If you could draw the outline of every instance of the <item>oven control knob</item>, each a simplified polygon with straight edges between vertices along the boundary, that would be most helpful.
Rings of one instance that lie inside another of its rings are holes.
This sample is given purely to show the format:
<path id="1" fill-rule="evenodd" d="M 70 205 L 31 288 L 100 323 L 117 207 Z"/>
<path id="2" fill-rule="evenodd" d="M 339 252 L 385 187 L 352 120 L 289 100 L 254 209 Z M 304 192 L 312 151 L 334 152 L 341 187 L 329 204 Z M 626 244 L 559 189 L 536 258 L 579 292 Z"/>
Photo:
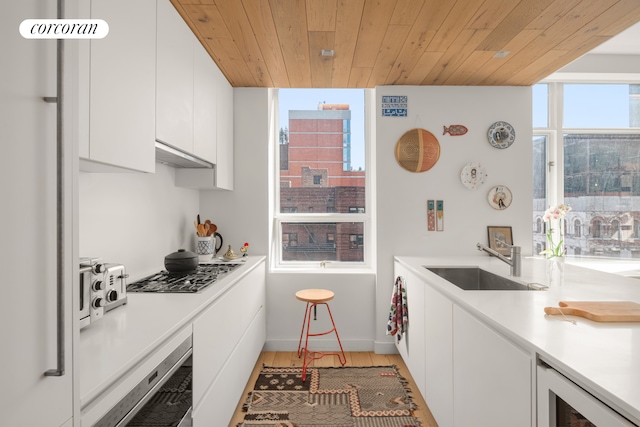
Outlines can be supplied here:
<path id="1" fill-rule="evenodd" d="M 93 266 L 93 273 L 96 274 L 104 273 L 106 269 L 105 265 L 103 264 L 98 263 Z"/>
<path id="2" fill-rule="evenodd" d="M 92 303 L 93 308 L 100 308 L 105 306 L 106 305 L 106 301 L 102 298 L 98 297 L 99 298 L 95 298 Z"/>
<path id="3" fill-rule="evenodd" d="M 101 280 L 97 280 L 93 282 L 92 287 L 95 292 L 101 291 L 105 289 L 105 282 Z"/>
<path id="4" fill-rule="evenodd" d="M 107 293 L 106 298 L 108 302 L 113 302 L 118 300 L 118 292 L 114 290 L 111 290 Z"/>

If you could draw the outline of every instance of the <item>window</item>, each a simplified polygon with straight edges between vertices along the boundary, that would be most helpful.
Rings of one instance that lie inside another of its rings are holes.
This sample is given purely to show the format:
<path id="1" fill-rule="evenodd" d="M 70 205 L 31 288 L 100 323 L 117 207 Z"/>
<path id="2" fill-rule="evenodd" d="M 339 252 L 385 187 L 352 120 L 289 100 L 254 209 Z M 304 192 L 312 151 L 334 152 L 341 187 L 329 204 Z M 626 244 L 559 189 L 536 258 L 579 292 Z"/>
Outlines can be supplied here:
<path id="1" fill-rule="evenodd" d="M 367 160 L 367 148 L 365 118 L 365 101 L 368 91 L 360 89 L 279 89 L 277 93 L 279 119 L 275 150 L 276 157 L 274 215 L 276 244 L 272 245 L 274 251 L 273 268 L 293 267 L 316 268 L 323 261 L 334 261 L 330 267 L 367 266 L 371 257 L 371 249 L 367 245 L 367 237 L 371 230 L 369 186 L 370 178 Z M 296 235 L 296 246 L 290 243 L 292 235 Z"/>
<path id="2" fill-rule="evenodd" d="M 534 223 L 549 206 L 564 202 L 572 207 L 566 219 L 573 229 L 565 234 L 565 246 L 569 255 L 627 258 L 640 257 L 640 240 L 638 234 L 640 195 L 640 84 L 573 84 L 551 83 L 534 88 L 534 137 L 533 141 L 534 159 Z M 545 245 L 545 236 L 534 234 L 534 251 Z M 546 111 L 549 115 L 547 126 L 535 116 L 543 117 Z M 547 99 L 547 106 L 540 106 L 540 99 Z M 547 98 L 535 95 L 548 92 Z M 553 159 L 562 159 L 561 164 Z"/>

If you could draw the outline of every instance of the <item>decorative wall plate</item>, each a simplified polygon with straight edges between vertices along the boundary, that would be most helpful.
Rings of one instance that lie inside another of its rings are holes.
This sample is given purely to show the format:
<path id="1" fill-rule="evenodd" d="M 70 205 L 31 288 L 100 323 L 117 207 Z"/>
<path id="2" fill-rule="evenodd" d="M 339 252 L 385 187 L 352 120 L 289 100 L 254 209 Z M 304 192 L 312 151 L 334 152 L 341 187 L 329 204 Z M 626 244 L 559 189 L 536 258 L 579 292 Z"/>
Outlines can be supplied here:
<path id="1" fill-rule="evenodd" d="M 509 207 L 512 201 L 512 194 L 508 187 L 501 185 L 496 186 L 492 187 L 487 196 L 488 202 L 492 208 L 499 210 L 503 210 Z"/>
<path id="2" fill-rule="evenodd" d="M 424 129 L 417 128 L 407 131 L 398 141 L 395 148 L 395 156 L 399 165 L 410 172 L 423 172 L 432 168 L 439 159 L 440 151 L 440 146 L 436 137 L 430 132 Z"/>
<path id="3" fill-rule="evenodd" d="M 465 187 L 470 189 L 475 190 L 482 184 L 484 183 L 487 176 L 486 170 L 482 167 L 480 163 L 471 162 L 466 165 L 462 170 L 460 174 L 460 178 L 462 183 Z"/>
<path id="4" fill-rule="evenodd" d="M 502 121 L 498 121 L 491 125 L 488 131 L 488 139 L 491 145 L 496 148 L 500 149 L 504 149 L 509 147 L 513 143 L 515 139 L 515 130 L 512 125 L 506 122 Z"/>

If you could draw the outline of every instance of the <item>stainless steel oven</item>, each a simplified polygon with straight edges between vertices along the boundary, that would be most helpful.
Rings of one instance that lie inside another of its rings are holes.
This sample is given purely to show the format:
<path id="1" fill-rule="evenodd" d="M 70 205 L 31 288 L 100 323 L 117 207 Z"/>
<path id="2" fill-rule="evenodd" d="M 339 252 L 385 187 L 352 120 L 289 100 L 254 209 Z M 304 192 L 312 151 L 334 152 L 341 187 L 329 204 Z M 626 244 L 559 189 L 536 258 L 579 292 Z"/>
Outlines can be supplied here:
<path id="1" fill-rule="evenodd" d="M 540 362 L 537 368 L 538 404 L 538 427 L 571 427 L 575 426 L 586 427 L 631 427 L 636 426 L 578 385 L 544 362 Z"/>
<path id="2" fill-rule="evenodd" d="M 114 407 L 97 422 L 93 427 L 130 427 L 165 426 L 188 427 L 192 426 L 192 359 L 192 337 L 190 336 L 181 344 L 156 367 L 150 371 L 142 381 L 136 386 Z"/>

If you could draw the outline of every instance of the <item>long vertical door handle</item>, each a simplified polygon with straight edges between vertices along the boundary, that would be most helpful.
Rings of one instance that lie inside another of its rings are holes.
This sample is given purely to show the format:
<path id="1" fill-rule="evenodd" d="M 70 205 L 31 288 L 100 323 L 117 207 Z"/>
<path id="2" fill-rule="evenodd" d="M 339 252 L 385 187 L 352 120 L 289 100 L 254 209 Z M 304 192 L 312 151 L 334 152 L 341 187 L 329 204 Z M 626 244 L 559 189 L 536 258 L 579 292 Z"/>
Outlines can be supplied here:
<path id="1" fill-rule="evenodd" d="M 65 292 L 65 211 L 64 162 L 65 158 L 63 126 L 63 101 L 64 85 L 63 81 L 64 63 L 64 46 L 63 39 L 57 39 L 57 66 L 56 89 L 57 93 L 56 104 L 56 137 L 57 153 L 56 157 L 57 193 L 57 225 L 56 229 L 57 239 L 56 281 L 57 289 L 57 300 L 56 304 L 57 312 L 57 368 L 45 371 L 44 376 L 63 376 L 65 372 L 65 331 L 64 327 L 65 321 Z M 57 0 L 57 14 L 59 20 L 64 18 L 64 0 Z"/>

